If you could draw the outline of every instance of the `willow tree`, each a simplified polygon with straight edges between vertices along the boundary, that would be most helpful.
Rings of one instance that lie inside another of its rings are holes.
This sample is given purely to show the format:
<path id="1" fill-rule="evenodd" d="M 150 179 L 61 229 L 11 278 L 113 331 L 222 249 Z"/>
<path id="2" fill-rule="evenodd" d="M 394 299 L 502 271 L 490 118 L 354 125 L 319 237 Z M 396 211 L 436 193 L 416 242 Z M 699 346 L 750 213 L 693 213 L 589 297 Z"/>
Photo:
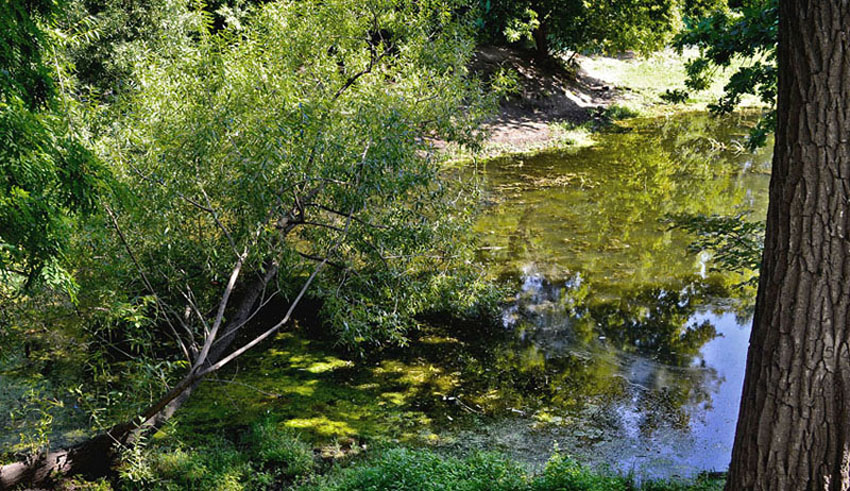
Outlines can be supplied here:
<path id="1" fill-rule="evenodd" d="M 778 89 L 775 146 L 763 260 L 739 418 L 727 486 L 731 490 L 806 489 L 841 490 L 850 488 L 850 283 L 850 251 L 848 202 L 850 198 L 850 146 L 848 140 L 850 105 L 850 5 L 845 1 L 779 0 Z"/>
<path id="2" fill-rule="evenodd" d="M 270 3 L 213 35 L 208 14 L 193 12 L 197 30 L 156 50 L 135 52 L 133 80 L 139 85 L 98 116 L 100 134 L 92 140 L 96 152 L 116 176 L 115 196 L 103 198 L 101 220 L 90 224 L 83 247 L 75 265 L 82 292 L 110 275 L 109 291 L 91 295 L 86 307 L 94 317 L 108 297 L 122 296 L 140 312 L 134 323 L 120 323 L 108 332 L 96 323 L 92 339 L 129 339 L 136 358 L 125 363 L 169 368 L 161 373 L 167 382 L 153 398 L 137 397 L 103 433 L 76 446 L 0 468 L 0 487 L 48 483 L 56 473 L 97 475 L 105 472 L 119 449 L 143 431 L 160 426 L 180 407 L 200 381 L 258 345 L 289 323 L 299 302 L 309 296 L 318 302 L 320 323 L 350 343 L 402 343 L 417 314 L 441 303 L 464 309 L 474 308 L 476 277 L 461 272 L 470 255 L 464 241 L 464 187 L 443 181 L 431 151 L 434 138 L 473 143 L 478 119 L 490 105 L 464 68 L 474 47 L 470 30 L 454 3 L 411 0 L 301 0 Z"/>

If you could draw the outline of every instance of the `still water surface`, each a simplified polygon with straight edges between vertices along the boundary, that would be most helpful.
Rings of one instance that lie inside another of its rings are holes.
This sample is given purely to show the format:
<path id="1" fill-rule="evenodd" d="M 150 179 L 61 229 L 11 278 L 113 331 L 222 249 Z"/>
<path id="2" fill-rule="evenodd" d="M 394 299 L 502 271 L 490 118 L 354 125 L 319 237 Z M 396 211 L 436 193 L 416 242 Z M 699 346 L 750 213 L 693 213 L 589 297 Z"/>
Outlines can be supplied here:
<path id="1" fill-rule="evenodd" d="M 709 254 L 687 250 L 693 238 L 668 224 L 670 216 L 701 214 L 736 215 L 747 212 L 750 219 L 761 219 L 766 213 L 770 152 L 748 153 L 742 147 L 751 120 L 744 118 L 714 119 L 698 113 L 671 118 L 632 121 L 622 130 L 602 135 L 598 144 L 588 149 L 522 158 L 506 158 L 490 162 L 481 170 L 487 190 L 488 209 L 476 226 L 484 241 L 480 254 L 495 275 L 512 283 L 517 294 L 502 313 L 506 337 L 491 346 L 492 369 L 514 373 L 501 382 L 516 384 L 511 390 L 529 393 L 522 408 L 507 408 L 514 414 L 484 433 L 520 458 L 546 455 L 556 444 L 562 451 L 643 476 L 687 476 L 703 470 L 724 470 L 728 465 L 743 378 L 754 291 L 735 287 L 743 278 L 714 271 Z"/>

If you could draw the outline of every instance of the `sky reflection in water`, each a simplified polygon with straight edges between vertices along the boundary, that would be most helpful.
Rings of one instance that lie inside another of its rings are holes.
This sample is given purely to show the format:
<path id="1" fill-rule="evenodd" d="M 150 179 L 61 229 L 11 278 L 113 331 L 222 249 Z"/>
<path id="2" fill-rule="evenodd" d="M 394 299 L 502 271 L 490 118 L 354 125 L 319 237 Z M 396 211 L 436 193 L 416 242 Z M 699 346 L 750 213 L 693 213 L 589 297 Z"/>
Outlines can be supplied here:
<path id="1" fill-rule="evenodd" d="M 766 210 L 770 152 L 751 154 L 740 150 L 752 118 L 713 119 L 703 114 L 691 114 L 669 119 L 637 120 L 624 131 L 604 134 L 595 147 L 574 152 L 493 161 L 483 168 L 490 206 L 477 227 L 485 242 L 480 255 L 489 263 L 494 275 L 515 283 L 517 295 L 503 313 L 507 337 L 490 347 L 491 362 L 498 370 L 524 373 L 535 379 L 526 402 L 502 427 L 488 428 L 489 436 L 521 458 L 547 454 L 555 441 L 563 451 L 645 476 L 686 476 L 702 470 L 724 470 L 728 465 L 744 370 L 753 291 L 733 288 L 742 278 L 712 271 L 708 255 L 687 252 L 690 237 L 662 222 L 670 213 L 733 215 L 750 211 L 752 219 L 762 219 Z M 522 393 L 522 377 L 494 378 L 491 384 L 511 383 Z"/>

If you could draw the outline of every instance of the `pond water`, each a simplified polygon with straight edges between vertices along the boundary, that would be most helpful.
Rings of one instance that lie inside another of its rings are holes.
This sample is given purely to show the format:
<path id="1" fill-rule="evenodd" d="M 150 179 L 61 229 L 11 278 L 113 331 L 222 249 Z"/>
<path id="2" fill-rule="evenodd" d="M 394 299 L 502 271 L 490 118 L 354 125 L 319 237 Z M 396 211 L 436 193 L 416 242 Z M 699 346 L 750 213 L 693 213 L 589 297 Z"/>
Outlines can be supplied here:
<path id="1" fill-rule="evenodd" d="M 491 161 L 482 169 L 489 205 L 477 228 L 485 242 L 481 252 L 494 274 L 516 284 L 516 297 L 504 311 L 503 321 L 510 340 L 492 348 L 501 353 L 495 366 L 537 373 L 538 404 L 516 409 L 514 421 L 487 431 L 519 457 L 545 454 L 555 444 L 565 452 L 643 476 L 688 476 L 704 470 L 725 470 L 729 461 L 744 372 L 754 290 L 740 287 L 741 277 L 712 271 L 709 254 L 688 251 L 692 237 L 669 226 L 667 217 L 688 214 L 748 215 L 749 219 L 761 219 L 766 213 L 770 152 L 748 153 L 742 147 L 751 119 L 737 117 L 718 120 L 699 113 L 664 119 L 631 121 L 625 128 L 603 135 L 597 145 L 577 151 Z"/>
<path id="2" fill-rule="evenodd" d="M 483 181 L 485 207 L 476 228 L 482 239 L 480 254 L 491 275 L 509 286 L 500 326 L 435 323 L 424 329 L 407 347 L 365 360 L 342 356 L 330 344 L 295 333 L 282 333 L 268 350 L 249 354 L 220 379 L 206 382 L 182 412 L 181 424 L 199 434 L 226 426 L 243 425 L 269 415 L 319 442 L 337 441 L 328 452 L 376 439 L 424 443 L 443 447 L 499 450 L 534 466 L 544 463 L 556 446 L 563 452 L 641 476 L 689 476 L 701 471 L 727 468 L 741 388 L 754 291 L 737 287 L 745 278 L 713 271 L 709 255 L 689 251 L 690 236 L 664 222 L 669 215 L 704 214 L 765 216 L 770 153 L 749 154 L 741 147 L 753 118 L 714 119 L 698 112 L 667 119 L 634 120 L 599 134 L 595 146 L 574 151 L 494 160 L 475 170 Z"/>

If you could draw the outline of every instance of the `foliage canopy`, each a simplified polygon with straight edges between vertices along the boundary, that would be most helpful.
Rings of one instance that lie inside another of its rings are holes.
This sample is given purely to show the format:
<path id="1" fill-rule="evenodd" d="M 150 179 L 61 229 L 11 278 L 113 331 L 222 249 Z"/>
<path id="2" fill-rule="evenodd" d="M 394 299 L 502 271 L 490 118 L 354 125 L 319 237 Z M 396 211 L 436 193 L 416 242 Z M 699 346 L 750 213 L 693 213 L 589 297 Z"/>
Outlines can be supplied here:
<path id="1" fill-rule="evenodd" d="M 742 2 L 738 10 L 720 11 L 691 25 L 677 39 L 675 45 L 680 50 L 690 46 L 698 47 L 701 54 L 687 64 L 688 77 L 686 84 L 688 89 L 698 91 L 706 89 L 718 72 L 729 68 L 735 59 L 747 60 L 731 76 L 726 86 L 724 95 L 708 109 L 717 114 L 730 113 L 740 104 L 743 96 L 750 94 L 757 96 L 768 108 L 759 124 L 752 131 L 749 145 L 751 149 L 765 145 L 768 137 L 775 129 L 775 111 L 777 88 L 776 48 L 777 44 L 778 14 L 777 0 L 750 0 Z M 673 101 L 685 99 L 687 95 L 683 91 L 673 90 L 667 92 L 667 98 Z"/>
<path id="2" fill-rule="evenodd" d="M 481 5 L 482 17 L 481 21 L 488 36 L 495 40 L 505 39 L 512 43 L 524 38 L 534 42 L 540 54 L 556 54 L 572 52 L 594 53 L 598 52 L 615 53 L 633 50 L 646 54 L 663 48 L 683 26 L 683 19 L 699 19 L 715 11 L 722 11 L 727 7 L 724 0 L 626 0 L 604 1 L 562 0 L 482 0 Z"/>
<path id="3" fill-rule="evenodd" d="M 54 78 L 58 73 L 45 59 L 45 50 L 52 49 L 48 28 L 57 6 L 51 1 L 5 2 L 0 6 L 0 274 L 3 282 L 12 285 L 6 294 L 46 278 L 67 284 L 69 279 L 63 272 L 62 256 L 69 240 L 72 216 L 93 210 L 103 171 L 74 132 L 66 117 L 69 110 L 67 101 L 59 95 Z"/>

